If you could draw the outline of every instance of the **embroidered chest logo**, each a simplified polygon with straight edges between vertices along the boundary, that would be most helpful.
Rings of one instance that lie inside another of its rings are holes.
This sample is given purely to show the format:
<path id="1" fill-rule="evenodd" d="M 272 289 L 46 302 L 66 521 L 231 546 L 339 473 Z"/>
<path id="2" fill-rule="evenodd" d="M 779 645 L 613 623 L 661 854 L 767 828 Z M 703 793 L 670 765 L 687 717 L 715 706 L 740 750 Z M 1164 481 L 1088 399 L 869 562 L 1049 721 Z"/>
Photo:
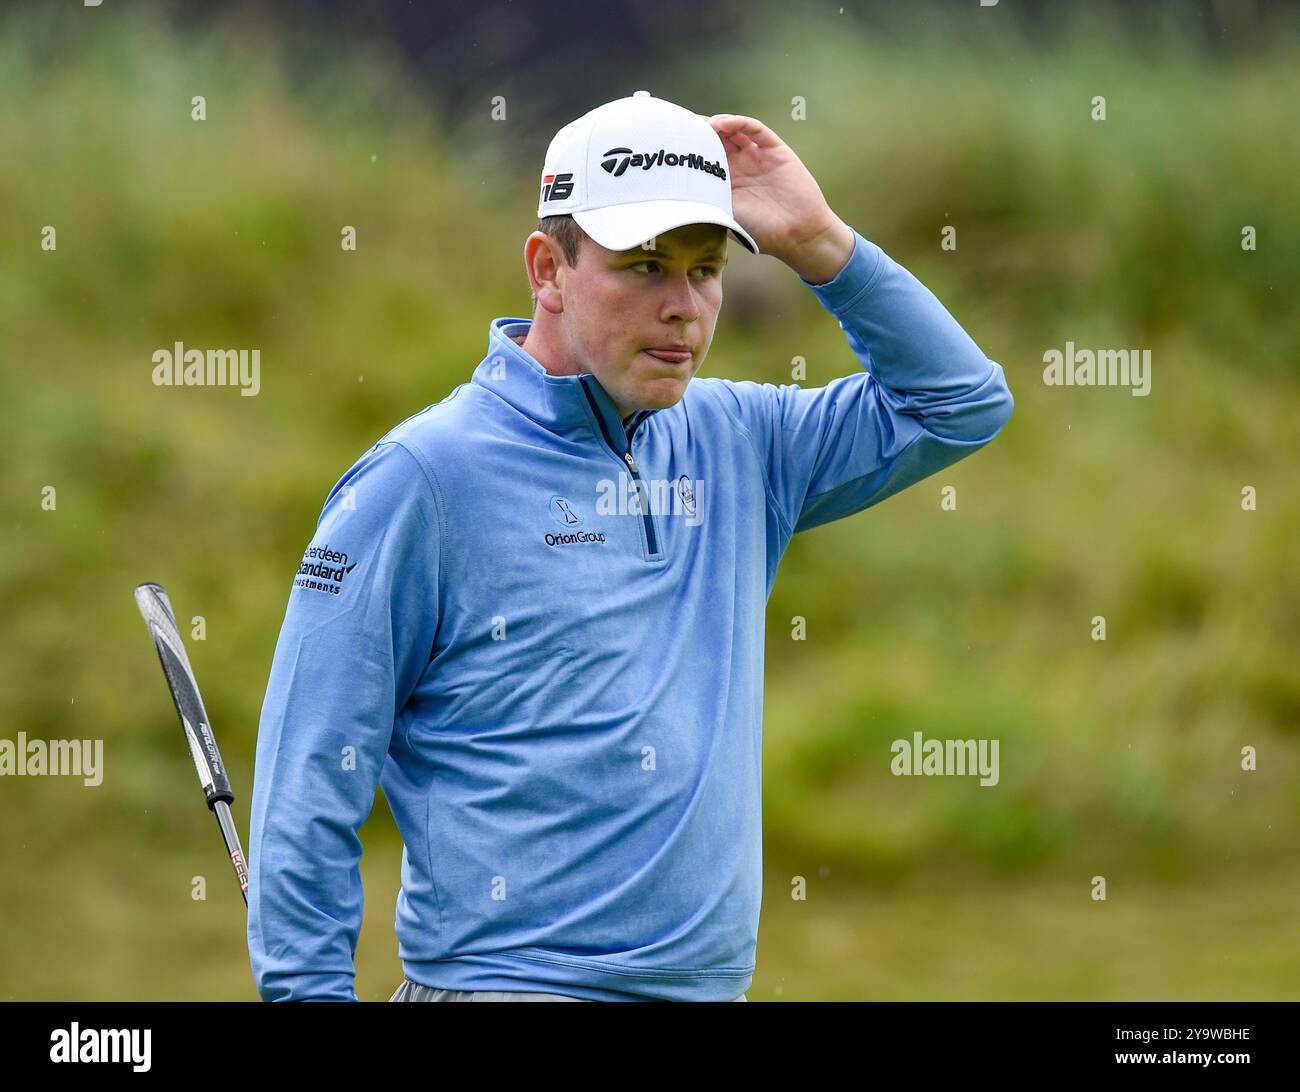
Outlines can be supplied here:
<path id="1" fill-rule="evenodd" d="M 548 507 L 552 520 L 565 530 L 560 533 L 549 532 L 544 537 L 545 544 L 552 547 L 586 544 L 604 544 L 606 540 L 605 532 L 591 532 L 580 529 L 585 519 L 569 499 L 558 496 L 551 496 Z"/>
<path id="2" fill-rule="evenodd" d="M 598 515 L 673 517 L 684 517 L 684 525 L 691 527 L 699 526 L 704 521 L 704 479 L 693 479 L 685 472 L 676 479 L 656 478 L 642 476 L 634 477 L 620 471 L 617 480 L 606 478 L 597 483 L 596 511 Z"/>
<path id="3" fill-rule="evenodd" d="M 687 474 L 683 474 L 677 479 L 676 488 L 684 509 L 688 516 L 695 516 L 697 509 L 697 502 L 691 480 Z"/>

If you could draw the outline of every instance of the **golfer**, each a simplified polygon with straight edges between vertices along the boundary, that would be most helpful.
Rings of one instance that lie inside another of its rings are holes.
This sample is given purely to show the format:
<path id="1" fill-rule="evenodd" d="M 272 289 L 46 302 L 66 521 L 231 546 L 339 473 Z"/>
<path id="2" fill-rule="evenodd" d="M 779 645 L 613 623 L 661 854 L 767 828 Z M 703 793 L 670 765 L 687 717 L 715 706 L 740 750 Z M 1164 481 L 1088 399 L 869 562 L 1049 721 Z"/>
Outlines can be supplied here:
<path id="1" fill-rule="evenodd" d="M 860 512 L 988 444 L 1012 415 L 1005 377 L 921 282 L 833 213 L 811 173 L 771 129 L 749 116 L 702 116 L 641 91 L 593 110 L 556 133 L 545 158 L 536 230 L 523 249 L 535 301 L 532 319 L 494 318 L 485 354 L 467 383 L 393 428 L 355 463 L 330 491 L 292 587 L 262 709 L 251 815 L 248 938 L 254 982 L 264 1000 L 355 1000 L 354 959 L 363 910 L 358 833 L 382 784 L 405 844 L 395 926 L 405 978 L 392 1000 L 742 1001 L 754 973 L 761 890 L 761 736 L 765 606 L 792 535 Z M 720 314 L 728 232 L 750 251 L 783 261 L 839 323 L 858 366 L 820 389 L 698 377 Z"/>

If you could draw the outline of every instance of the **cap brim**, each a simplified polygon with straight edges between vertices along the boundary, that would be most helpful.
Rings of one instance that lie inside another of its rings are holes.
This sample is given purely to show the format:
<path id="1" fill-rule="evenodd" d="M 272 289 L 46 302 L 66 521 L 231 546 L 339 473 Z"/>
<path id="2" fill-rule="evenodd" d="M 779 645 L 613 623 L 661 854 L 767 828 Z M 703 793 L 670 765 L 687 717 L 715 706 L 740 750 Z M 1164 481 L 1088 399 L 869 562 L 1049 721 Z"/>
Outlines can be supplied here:
<path id="1" fill-rule="evenodd" d="M 689 224 L 712 223 L 728 228 L 750 252 L 757 254 L 759 249 L 754 241 L 735 220 L 711 203 L 666 199 L 632 203 L 573 213 L 573 218 L 588 236 L 605 248 L 617 251 L 630 250 L 658 235 Z"/>

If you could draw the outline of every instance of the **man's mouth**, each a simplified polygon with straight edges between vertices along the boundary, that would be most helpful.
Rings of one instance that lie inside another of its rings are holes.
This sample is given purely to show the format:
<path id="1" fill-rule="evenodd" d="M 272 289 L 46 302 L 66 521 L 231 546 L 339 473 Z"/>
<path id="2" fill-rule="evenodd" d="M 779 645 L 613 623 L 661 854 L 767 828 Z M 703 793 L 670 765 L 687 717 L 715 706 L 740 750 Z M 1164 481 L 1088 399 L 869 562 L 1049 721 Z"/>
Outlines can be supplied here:
<path id="1" fill-rule="evenodd" d="M 645 349 L 645 353 L 661 361 L 676 364 L 684 363 L 692 359 L 692 353 L 688 350 L 662 349 Z"/>

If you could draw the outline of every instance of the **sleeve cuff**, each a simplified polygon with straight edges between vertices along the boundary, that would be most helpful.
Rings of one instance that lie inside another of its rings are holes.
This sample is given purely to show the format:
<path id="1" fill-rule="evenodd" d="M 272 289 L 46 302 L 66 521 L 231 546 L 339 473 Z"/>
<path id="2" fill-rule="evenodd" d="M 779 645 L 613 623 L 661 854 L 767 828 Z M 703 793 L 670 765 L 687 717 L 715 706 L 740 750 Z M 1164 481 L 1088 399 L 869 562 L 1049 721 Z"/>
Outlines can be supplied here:
<path id="1" fill-rule="evenodd" d="M 305 1001 L 325 1001 L 358 1002 L 354 986 L 354 975 L 331 972 L 305 972 L 297 974 L 266 973 L 259 985 L 259 993 L 264 1002 Z"/>
<path id="2" fill-rule="evenodd" d="M 817 297 L 824 306 L 833 313 L 838 313 L 854 302 L 869 289 L 876 278 L 883 264 L 884 253 L 881 248 L 864 237 L 854 229 L 855 243 L 854 248 L 846 264 L 831 281 L 818 285 L 799 278 Z"/>

